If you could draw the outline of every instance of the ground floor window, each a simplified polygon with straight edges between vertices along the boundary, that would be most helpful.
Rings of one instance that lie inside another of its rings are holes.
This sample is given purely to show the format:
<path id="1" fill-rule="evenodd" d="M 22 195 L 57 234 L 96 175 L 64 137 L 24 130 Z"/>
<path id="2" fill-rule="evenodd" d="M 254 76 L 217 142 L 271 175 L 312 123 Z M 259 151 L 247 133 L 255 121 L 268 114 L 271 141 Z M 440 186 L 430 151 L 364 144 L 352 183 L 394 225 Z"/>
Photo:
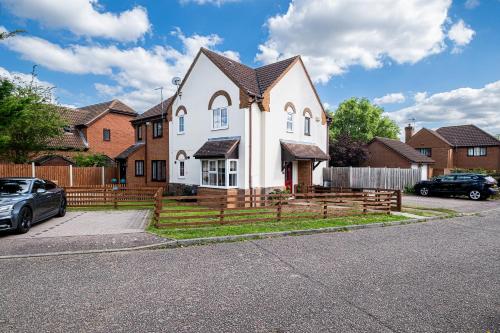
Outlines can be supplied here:
<path id="1" fill-rule="evenodd" d="M 486 156 L 487 154 L 487 152 L 486 147 L 470 147 L 467 152 L 467 156 L 472 157 L 482 156 Z"/>
<path id="2" fill-rule="evenodd" d="M 201 183 L 203 186 L 220 187 L 238 187 L 238 160 L 202 160 L 201 175 Z"/>
<path id="3" fill-rule="evenodd" d="M 135 176 L 144 176 L 144 160 L 136 160 L 135 163 Z"/>
<path id="4" fill-rule="evenodd" d="M 166 161 L 162 160 L 153 160 L 152 163 L 152 180 L 155 181 L 165 181 L 166 179 Z"/>
<path id="5" fill-rule="evenodd" d="M 183 160 L 179 161 L 179 178 L 184 178 L 185 176 L 185 161 L 181 161 Z"/>

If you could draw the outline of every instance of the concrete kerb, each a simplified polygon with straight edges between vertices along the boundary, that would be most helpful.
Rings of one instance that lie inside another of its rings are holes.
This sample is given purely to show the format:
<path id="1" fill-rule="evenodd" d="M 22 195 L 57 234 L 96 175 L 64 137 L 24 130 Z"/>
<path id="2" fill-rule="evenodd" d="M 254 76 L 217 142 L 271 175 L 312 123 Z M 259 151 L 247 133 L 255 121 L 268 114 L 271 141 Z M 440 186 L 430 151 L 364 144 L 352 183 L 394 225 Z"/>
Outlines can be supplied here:
<path id="1" fill-rule="evenodd" d="M 303 230 L 298 230 L 252 234 L 248 234 L 225 236 L 177 240 L 170 240 L 160 243 L 135 247 L 93 250 L 56 252 L 37 254 L 12 255 L 4 256 L 0 256 L 0 260 L 36 257 L 44 257 L 70 255 L 77 255 L 103 253 L 123 252 L 128 251 L 151 250 L 185 247 L 190 246 L 239 241 L 270 238 L 328 233 L 375 228 L 411 224 L 446 219 L 451 216 L 436 216 L 434 217 L 428 217 L 417 219 L 412 219 L 399 221 L 346 226 L 338 227 L 332 227 Z M 452 217 L 466 216 L 469 214 L 457 214 Z"/>

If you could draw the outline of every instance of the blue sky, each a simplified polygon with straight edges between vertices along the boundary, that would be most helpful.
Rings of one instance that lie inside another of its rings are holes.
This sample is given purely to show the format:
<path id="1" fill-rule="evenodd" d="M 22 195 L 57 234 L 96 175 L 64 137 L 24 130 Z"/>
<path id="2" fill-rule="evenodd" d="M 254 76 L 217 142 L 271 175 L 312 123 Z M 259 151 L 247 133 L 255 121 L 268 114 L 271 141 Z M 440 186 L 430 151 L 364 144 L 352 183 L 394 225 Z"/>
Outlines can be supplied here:
<path id="1" fill-rule="evenodd" d="M 118 97 L 141 113 L 159 101 L 159 94 L 154 88 L 164 85 L 167 95 L 175 89 L 170 82 L 173 76 L 183 76 L 197 50 L 202 46 L 216 50 L 253 67 L 298 54 L 302 56 L 315 82 L 323 102 L 333 109 L 342 101 L 352 96 L 366 97 L 379 104 L 401 125 L 415 117 L 417 125 L 435 128 L 440 126 L 473 123 L 495 134 L 500 134 L 500 0 L 383 0 L 370 2 L 347 0 L 190 0 L 146 1 L 74 0 L 70 1 L 46 0 L 0 0 L 0 30 L 26 29 L 28 33 L 0 43 L 0 76 L 24 76 L 36 63 L 39 80 L 55 86 L 59 102 L 65 105 L 82 106 Z"/>

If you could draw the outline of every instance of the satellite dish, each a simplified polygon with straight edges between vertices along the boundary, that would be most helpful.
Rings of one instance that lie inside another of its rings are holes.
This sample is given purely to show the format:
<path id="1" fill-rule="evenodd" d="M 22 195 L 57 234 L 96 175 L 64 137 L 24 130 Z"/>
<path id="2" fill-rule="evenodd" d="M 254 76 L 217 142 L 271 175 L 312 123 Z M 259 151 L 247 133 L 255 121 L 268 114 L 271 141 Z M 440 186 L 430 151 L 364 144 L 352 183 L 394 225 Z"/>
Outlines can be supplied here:
<path id="1" fill-rule="evenodd" d="M 182 79 L 179 77 L 174 77 L 172 80 L 172 84 L 178 86 L 181 84 Z"/>

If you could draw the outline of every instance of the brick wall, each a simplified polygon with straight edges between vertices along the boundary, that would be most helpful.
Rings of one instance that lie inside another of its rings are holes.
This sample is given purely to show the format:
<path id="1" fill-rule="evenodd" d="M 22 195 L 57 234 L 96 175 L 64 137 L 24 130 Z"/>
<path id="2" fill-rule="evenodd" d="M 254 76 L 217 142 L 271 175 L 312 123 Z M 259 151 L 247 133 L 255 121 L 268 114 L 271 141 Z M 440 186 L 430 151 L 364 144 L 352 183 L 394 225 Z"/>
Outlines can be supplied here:
<path id="1" fill-rule="evenodd" d="M 406 159 L 386 146 L 382 142 L 375 141 L 368 146 L 368 158 L 366 162 L 365 160 L 364 166 L 377 167 L 400 168 L 411 168 L 411 162 Z"/>
<path id="2" fill-rule="evenodd" d="M 454 154 L 454 168 L 460 168 L 469 169 L 480 168 L 490 170 L 500 170 L 500 147 L 487 147 L 487 155 L 474 157 L 467 156 L 467 148 L 459 148 L 455 149 Z"/>
<path id="3" fill-rule="evenodd" d="M 433 166 L 433 168 L 438 169 L 444 169 L 453 168 L 453 152 L 452 148 L 445 142 L 440 139 L 435 135 L 426 129 L 422 129 L 413 136 L 407 143 L 409 145 L 416 149 L 419 148 L 432 148 L 432 153 L 431 158 L 436 162 Z"/>
<path id="4" fill-rule="evenodd" d="M 130 116 L 112 113 L 108 113 L 97 120 L 86 129 L 86 137 L 89 144 L 89 151 L 93 153 L 102 153 L 107 155 L 112 158 L 116 156 L 135 142 L 135 138 L 134 129 L 129 121 L 134 118 Z M 103 129 L 111 129 L 111 141 L 103 141 Z"/>

